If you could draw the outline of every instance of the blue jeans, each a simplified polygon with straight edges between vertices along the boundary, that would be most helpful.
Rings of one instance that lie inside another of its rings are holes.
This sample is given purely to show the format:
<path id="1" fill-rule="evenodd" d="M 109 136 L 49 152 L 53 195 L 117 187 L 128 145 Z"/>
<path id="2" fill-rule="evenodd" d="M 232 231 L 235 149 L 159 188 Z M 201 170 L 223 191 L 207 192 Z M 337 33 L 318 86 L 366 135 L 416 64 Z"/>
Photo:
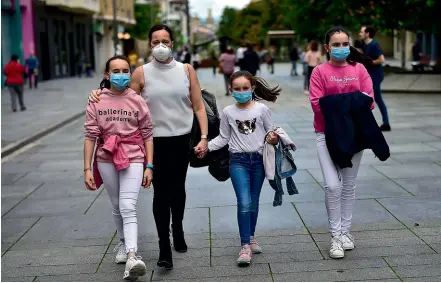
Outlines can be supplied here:
<path id="1" fill-rule="evenodd" d="M 381 88 L 381 84 L 382 80 L 380 81 L 374 81 L 373 85 L 374 97 L 376 103 L 382 115 L 383 123 L 385 125 L 389 125 L 389 122 L 387 108 L 385 103 L 382 97 Z"/>
<path id="2" fill-rule="evenodd" d="M 237 214 L 239 230 L 242 245 L 246 244 L 250 244 L 250 236 L 254 236 L 259 210 L 259 199 L 261 190 L 265 177 L 265 175 L 262 155 L 258 153 L 230 153 L 230 173 L 232 182 L 237 198 Z"/>

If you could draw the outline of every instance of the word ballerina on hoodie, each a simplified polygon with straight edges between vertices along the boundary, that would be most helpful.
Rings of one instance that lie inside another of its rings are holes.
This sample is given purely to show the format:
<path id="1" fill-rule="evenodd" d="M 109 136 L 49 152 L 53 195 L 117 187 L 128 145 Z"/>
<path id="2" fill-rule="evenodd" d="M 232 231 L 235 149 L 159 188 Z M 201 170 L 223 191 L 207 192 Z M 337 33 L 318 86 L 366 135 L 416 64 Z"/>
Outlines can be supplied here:
<path id="1" fill-rule="evenodd" d="M 237 261 L 238 265 L 249 265 L 251 261 L 251 253 L 259 254 L 263 251 L 254 237 L 258 217 L 260 193 L 265 177 L 265 173 L 262 153 L 266 134 L 272 128 L 271 111 L 266 105 L 255 101 L 258 100 L 275 101 L 281 90 L 279 87 L 270 88 L 264 80 L 253 76 L 248 71 L 239 71 L 231 75 L 229 83 L 229 90 L 236 103 L 225 108 L 221 115 L 220 135 L 208 142 L 208 151 L 214 151 L 219 150 L 228 144 L 230 155 L 230 175 L 237 199 L 237 214 L 241 244 L 241 249 Z M 272 132 L 267 135 L 267 142 L 277 145 L 278 135 Z M 197 154 L 205 155 L 206 151 Z"/>
<path id="2" fill-rule="evenodd" d="M 130 66 L 128 60 L 123 56 L 115 56 L 107 61 L 105 73 L 105 78 L 101 84 L 102 94 L 100 103 L 88 103 L 85 126 L 84 164 L 85 182 L 88 189 L 97 190 L 104 183 L 112 205 L 112 212 L 120 242 L 113 251 L 117 252 L 115 263 L 126 263 L 123 279 L 133 281 L 146 273 L 146 265 L 137 254 L 138 230 L 138 225 L 136 209 L 141 184 L 148 189 L 152 181 L 153 159 L 153 129 L 149 110 L 144 99 L 127 86 L 130 82 Z M 92 157 L 96 141 L 98 141 L 93 166 L 91 167 Z"/>

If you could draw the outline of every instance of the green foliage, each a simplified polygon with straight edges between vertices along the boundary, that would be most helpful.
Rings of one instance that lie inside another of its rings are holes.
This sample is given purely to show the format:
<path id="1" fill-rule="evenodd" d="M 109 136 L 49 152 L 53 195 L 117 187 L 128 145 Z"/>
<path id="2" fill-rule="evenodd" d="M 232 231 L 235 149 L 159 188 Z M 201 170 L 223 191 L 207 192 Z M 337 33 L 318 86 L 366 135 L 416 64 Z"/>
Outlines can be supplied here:
<path id="1" fill-rule="evenodd" d="M 126 28 L 127 31 L 135 38 L 139 39 L 144 40 L 148 39 L 148 33 L 151 27 L 150 10 L 153 9 L 153 15 L 154 19 L 153 24 L 160 24 L 160 19 L 158 18 L 158 14 L 160 11 L 159 7 L 156 5 L 145 4 L 135 4 L 134 12 L 136 21 L 136 25 Z"/>

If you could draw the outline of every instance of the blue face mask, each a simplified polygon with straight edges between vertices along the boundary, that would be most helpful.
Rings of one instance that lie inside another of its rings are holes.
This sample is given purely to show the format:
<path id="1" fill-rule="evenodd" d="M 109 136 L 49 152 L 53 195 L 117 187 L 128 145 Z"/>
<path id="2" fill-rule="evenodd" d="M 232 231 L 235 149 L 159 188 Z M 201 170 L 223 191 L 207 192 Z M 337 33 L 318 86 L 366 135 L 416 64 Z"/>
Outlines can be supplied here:
<path id="1" fill-rule="evenodd" d="M 130 75 L 129 73 L 114 73 L 110 75 L 110 82 L 116 89 L 121 90 L 127 87 L 131 80 Z"/>
<path id="2" fill-rule="evenodd" d="M 233 91 L 232 96 L 238 103 L 245 103 L 251 100 L 252 98 L 252 91 L 250 90 L 251 91 L 246 91 L 242 92 L 238 91 Z"/>
<path id="3" fill-rule="evenodd" d="M 349 46 L 345 46 L 347 47 L 337 47 L 339 48 L 332 47 L 331 49 L 330 56 L 337 61 L 341 61 L 339 62 L 346 60 L 350 53 L 350 49 Z"/>

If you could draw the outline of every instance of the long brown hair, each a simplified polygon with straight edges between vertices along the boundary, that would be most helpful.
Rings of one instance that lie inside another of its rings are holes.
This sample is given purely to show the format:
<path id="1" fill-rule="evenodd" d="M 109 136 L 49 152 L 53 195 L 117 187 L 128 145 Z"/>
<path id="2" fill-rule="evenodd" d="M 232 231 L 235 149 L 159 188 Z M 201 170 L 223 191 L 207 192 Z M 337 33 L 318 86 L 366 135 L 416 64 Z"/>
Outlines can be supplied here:
<path id="1" fill-rule="evenodd" d="M 231 86 L 234 80 L 240 77 L 244 77 L 250 81 L 252 87 L 255 87 L 253 95 L 253 100 L 264 100 L 266 101 L 275 102 L 282 89 L 281 89 L 279 85 L 272 87 L 263 79 L 259 77 L 252 76 L 251 72 L 245 71 L 238 71 L 233 73 L 230 79 L 230 84 Z"/>

